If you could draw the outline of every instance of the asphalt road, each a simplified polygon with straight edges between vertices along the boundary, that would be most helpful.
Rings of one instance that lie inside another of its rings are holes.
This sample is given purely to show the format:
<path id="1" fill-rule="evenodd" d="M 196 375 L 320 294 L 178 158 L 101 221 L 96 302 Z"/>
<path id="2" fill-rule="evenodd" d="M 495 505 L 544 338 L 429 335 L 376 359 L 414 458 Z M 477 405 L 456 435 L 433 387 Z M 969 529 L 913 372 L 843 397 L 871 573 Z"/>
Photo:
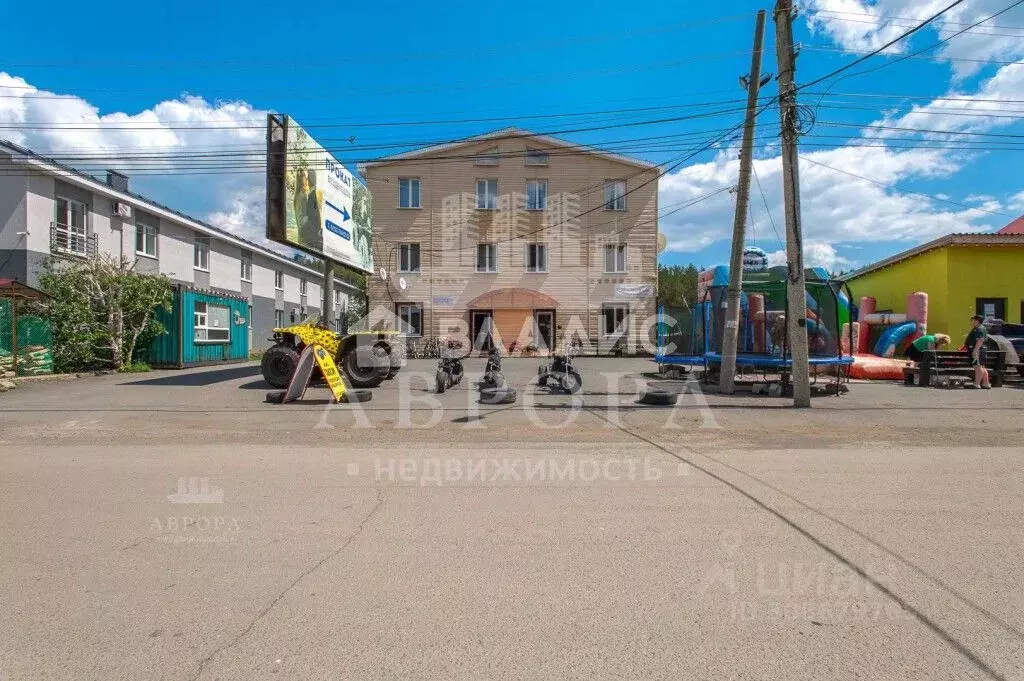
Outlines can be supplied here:
<path id="1" fill-rule="evenodd" d="M 661 678 L 1024 679 L 1024 455 L 1021 390 L 967 391 L 856 384 L 846 396 L 816 398 L 813 410 L 791 410 L 784 399 L 684 394 L 675 410 L 637 406 L 636 386 L 651 365 L 639 360 L 582 360 L 585 393 L 573 399 L 526 387 L 539 362 L 507 362 L 507 374 L 525 393 L 510 407 L 479 407 L 468 384 L 439 397 L 426 390 L 431 364 L 417 361 L 361 408 L 328 405 L 323 388 L 311 388 L 303 405 L 267 405 L 256 367 L 242 366 L 37 383 L 0 395 L 0 679 L 449 679 Z"/>

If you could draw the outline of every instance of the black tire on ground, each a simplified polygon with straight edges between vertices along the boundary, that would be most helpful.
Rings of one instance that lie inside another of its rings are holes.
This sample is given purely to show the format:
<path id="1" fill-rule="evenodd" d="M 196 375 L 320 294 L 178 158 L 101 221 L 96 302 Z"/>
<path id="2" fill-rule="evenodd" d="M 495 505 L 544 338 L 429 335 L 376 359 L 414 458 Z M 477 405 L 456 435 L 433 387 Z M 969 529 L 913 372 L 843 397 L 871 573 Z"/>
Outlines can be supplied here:
<path id="1" fill-rule="evenodd" d="M 268 403 L 281 404 L 286 393 L 286 391 L 270 391 L 266 393 L 265 400 Z"/>
<path id="2" fill-rule="evenodd" d="M 514 403 L 517 397 L 517 391 L 513 388 L 488 388 L 481 391 L 479 400 L 481 404 L 497 405 L 502 404 L 509 404 Z"/>
<path id="3" fill-rule="evenodd" d="M 436 392 L 440 394 L 444 393 L 447 387 L 448 379 L 447 373 L 439 370 L 436 374 L 435 378 L 436 380 Z"/>
<path id="4" fill-rule="evenodd" d="M 344 355 L 341 363 L 346 382 L 350 387 L 358 389 L 367 389 L 379 386 L 385 379 L 386 372 L 382 374 L 378 355 L 370 348 L 358 347 L 351 350 Z"/>
<path id="5" fill-rule="evenodd" d="M 264 354 L 261 363 L 261 369 L 264 380 L 274 388 L 287 388 L 293 375 L 299 359 L 299 354 L 293 347 L 282 345 L 275 345 L 267 350 Z"/>
<path id="6" fill-rule="evenodd" d="M 678 393 L 676 392 L 656 388 L 641 393 L 639 399 L 642 404 L 661 406 L 667 406 L 674 405 L 678 397 Z"/>
<path id="7" fill-rule="evenodd" d="M 400 370 L 400 367 L 393 367 L 389 369 L 389 370 L 385 378 L 389 380 L 394 378 Z"/>
<path id="8" fill-rule="evenodd" d="M 538 376 L 537 385 L 541 386 L 545 386 L 547 383 L 548 375 L 547 366 L 538 366 Z"/>
<path id="9" fill-rule="evenodd" d="M 563 391 L 570 394 L 578 393 L 582 388 L 582 378 L 577 372 L 573 371 L 563 374 L 560 380 L 560 385 Z"/>
<path id="10" fill-rule="evenodd" d="M 348 389 L 344 394 L 342 402 L 345 403 L 356 403 L 367 402 L 372 400 L 373 393 L 369 390 L 355 389 Z"/>

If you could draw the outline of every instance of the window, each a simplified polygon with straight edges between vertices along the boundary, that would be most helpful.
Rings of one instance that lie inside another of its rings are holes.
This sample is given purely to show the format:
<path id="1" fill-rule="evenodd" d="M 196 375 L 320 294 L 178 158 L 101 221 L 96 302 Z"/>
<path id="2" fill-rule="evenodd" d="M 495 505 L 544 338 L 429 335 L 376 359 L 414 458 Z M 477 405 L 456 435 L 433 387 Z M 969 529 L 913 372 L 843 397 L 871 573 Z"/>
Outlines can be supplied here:
<path id="1" fill-rule="evenodd" d="M 545 166 L 549 165 L 549 155 L 547 151 L 539 149 L 529 149 L 528 147 L 526 154 L 526 165 L 531 166 Z"/>
<path id="2" fill-rule="evenodd" d="M 399 272 L 420 272 L 420 243 L 409 243 L 399 245 Z"/>
<path id="3" fill-rule="evenodd" d="M 605 246 L 605 273 L 624 273 L 626 270 L 626 244 L 609 244 Z"/>
<path id="4" fill-rule="evenodd" d="M 496 244 L 492 243 L 483 243 L 478 244 L 477 255 L 477 272 L 497 272 L 496 249 Z"/>
<path id="5" fill-rule="evenodd" d="M 401 322 L 401 331 L 411 336 L 422 336 L 422 304 L 414 303 L 401 303 L 396 305 L 397 315 Z"/>
<path id="6" fill-rule="evenodd" d="M 225 343 L 230 342 L 231 321 L 230 307 L 219 305 L 197 300 L 194 304 L 194 324 L 195 330 L 194 341 L 201 343 Z"/>
<path id="7" fill-rule="evenodd" d="M 55 222 L 53 234 L 53 244 L 57 249 L 83 255 L 87 252 L 86 204 L 62 197 L 55 197 Z"/>
<path id="8" fill-rule="evenodd" d="M 494 179 L 477 180 L 477 208 L 493 210 L 497 208 L 498 181 Z"/>
<path id="9" fill-rule="evenodd" d="M 527 180 L 527 210 L 543 210 L 547 208 L 547 196 L 548 184 L 547 180 Z"/>
<path id="10" fill-rule="evenodd" d="M 602 333 L 607 336 L 619 335 L 623 333 L 627 330 L 628 308 L 628 304 L 605 304 L 602 309 L 602 318 L 603 324 Z"/>
<path id="11" fill-rule="evenodd" d="M 983 316 L 986 319 L 997 319 L 1006 321 L 1007 298 L 976 298 L 976 314 Z"/>
<path id="12" fill-rule="evenodd" d="M 284 328 L 284 315 L 283 310 L 277 309 L 275 311 L 275 328 Z"/>
<path id="13" fill-rule="evenodd" d="M 194 247 L 194 268 L 205 271 L 209 271 L 209 259 L 210 239 L 206 237 L 196 237 Z"/>
<path id="14" fill-rule="evenodd" d="M 605 206 L 606 210 L 613 210 L 622 211 L 626 210 L 626 184 L 625 180 L 606 180 L 604 191 Z"/>
<path id="15" fill-rule="evenodd" d="M 421 208 L 420 195 L 420 180 L 417 178 L 399 178 L 399 208 Z"/>
<path id="16" fill-rule="evenodd" d="M 308 282 L 303 277 L 300 281 L 300 295 L 305 296 L 307 295 L 308 286 Z"/>
<path id="17" fill-rule="evenodd" d="M 252 253 L 243 251 L 240 255 L 240 277 L 242 281 L 252 282 Z"/>
<path id="18" fill-rule="evenodd" d="M 280 290 L 284 290 L 284 275 L 281 270 L 277 270 L 274 274 L 274 285 L 275 289 Z"/>
<path id="19" fill-rule="evenodd" d="M 494 166 L 499 165 L 499 147 L 493 147 L 482 152 L 474 158 L 475 165 L 479 165 Z"/>
<path id="20" fill-rule="evenodd" d="M 526 268 L 528 272 L 547 272 L 547 244 L 526 244 Z"/>
<path id="21" fill-rule="evenodd" d="M 156 225 L 145 221 L 137 216 L 136 227 L 136 241 L 135 248 L 136 254 L 157 258 L 157 237 L 158 231 Z"/>

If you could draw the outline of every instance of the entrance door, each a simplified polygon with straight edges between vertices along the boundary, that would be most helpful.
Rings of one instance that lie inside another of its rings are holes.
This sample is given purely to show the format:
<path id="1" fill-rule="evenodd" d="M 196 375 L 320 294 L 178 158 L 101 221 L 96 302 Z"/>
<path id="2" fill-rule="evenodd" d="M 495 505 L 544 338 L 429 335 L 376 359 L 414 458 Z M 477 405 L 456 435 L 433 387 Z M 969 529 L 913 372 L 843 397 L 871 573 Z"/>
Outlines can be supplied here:
<path id="1" fill-rule="evenodd" d="M 535 341 L 540 351 L 549 351 L 553 349 L 554 339 L 554 311 L 550 310 L 537 310 L 534 314 L 535 327 L 534 332 Z"/>
<path id="2" fill-rule="evenodd" d="M 492 331 L 493 329 L 493 314 L 491 310 L 485 311 L 472 311 L 472 317 L 473 339 L 473 348 L 476 350 L 482 350 L 488 353 L 493 347 Z"/>

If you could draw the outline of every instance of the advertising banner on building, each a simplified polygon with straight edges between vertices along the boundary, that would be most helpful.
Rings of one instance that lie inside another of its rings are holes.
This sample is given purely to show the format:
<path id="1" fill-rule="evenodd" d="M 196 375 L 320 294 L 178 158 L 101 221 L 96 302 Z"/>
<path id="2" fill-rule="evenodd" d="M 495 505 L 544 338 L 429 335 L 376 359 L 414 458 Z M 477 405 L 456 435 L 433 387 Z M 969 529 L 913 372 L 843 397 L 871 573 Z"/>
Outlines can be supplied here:
<path id="1" fill-rule="evenodd" d="M 373 272 L 371 211 L 372 197 L 366 186 L 295 122 L 287 116 L 269 114 L 268 119 L 267 187 L 267 238 L 294 247 L 319 257 L 369 273 Z"/>

